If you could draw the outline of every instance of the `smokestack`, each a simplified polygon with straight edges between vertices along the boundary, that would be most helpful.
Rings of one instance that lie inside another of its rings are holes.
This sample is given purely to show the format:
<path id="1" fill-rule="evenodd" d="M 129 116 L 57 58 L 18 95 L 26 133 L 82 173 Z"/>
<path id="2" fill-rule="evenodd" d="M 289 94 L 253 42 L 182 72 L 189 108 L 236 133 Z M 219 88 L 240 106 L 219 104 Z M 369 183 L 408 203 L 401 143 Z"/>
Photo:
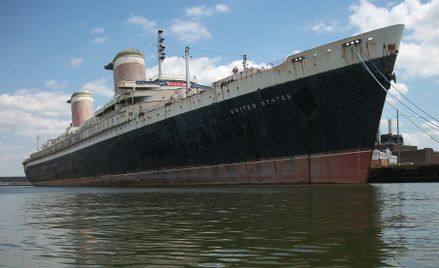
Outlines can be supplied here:
<path id="1" fill-rule="evenodd" d="M 103 67 L 108 70 L 112 70 L 113 72 L 114 87 L 115 91 L 115 97 L 126 93 L 128 89 L 120 88 L 118 86 L 120 81 L 142 81 L 146 80 L 145 65 L 144 55 L 140 51 L 136 49 L 129 49 L 119 52 L 112 61 L 107 66 Z"/>
<path id="2" fill-rule="evenodd" d="M 390 119 L 388 119 L 388 123 L 389 135 L 392 135 L 392 120 Z"/>
<path id="3" fill-rule="evenodd" d="M 81 123 L 89 119 L 94 116 L 93 98 L 91 92 L 84 90 L 79 90 L 74 92 L 70 100 L 67 101 L 67 103 L 71 104 L 72 116 L 73 127 L 80 127 Z"/>

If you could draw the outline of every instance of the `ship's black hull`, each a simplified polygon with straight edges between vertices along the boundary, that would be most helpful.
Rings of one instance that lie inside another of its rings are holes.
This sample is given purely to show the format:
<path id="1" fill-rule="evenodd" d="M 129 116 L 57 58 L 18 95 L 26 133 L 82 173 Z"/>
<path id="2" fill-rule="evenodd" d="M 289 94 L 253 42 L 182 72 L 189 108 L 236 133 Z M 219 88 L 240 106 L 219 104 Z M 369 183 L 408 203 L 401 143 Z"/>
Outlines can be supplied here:
<path id="1" fill-rule="evenodd" d="M 386 93 L 373 77 L 367 73 L 360 63 L 339 69 L 269 87 L 172 117 L 120 135 L 50 161 L 28 166 L 25 171 L 29 180 L 36 185 L 124 185 L 226 183 L 261 183 L 366 182 L 367 170 L 378 127 Z M 265 168 L 277 170 L 279 161 L 284 161 L 290 171 L 284 172 L 281 179 L 275 173 L 256 180 L 251 179 L 252 174 L 271 172 Z M 397 55 L 391 55 L 374 61 L 375 65 L 384 73 L 388 74 L 392 69 Z M 328 174 L 330 170 L 341 169 L 353 163 L 359 166 L 357 170 L 363 173 L 359 178 L 349 178 L 352 173 Z M 319 162 L 318 156 L 328 157 L 334 155 L 347 155 L 342 160 Z M 388 89 L 390 84 L 383 78 L 378 79 Z M 192 177 L 210 174 L 203 178 Z M 335 165 L 329 168 L 322 165 Z"/>

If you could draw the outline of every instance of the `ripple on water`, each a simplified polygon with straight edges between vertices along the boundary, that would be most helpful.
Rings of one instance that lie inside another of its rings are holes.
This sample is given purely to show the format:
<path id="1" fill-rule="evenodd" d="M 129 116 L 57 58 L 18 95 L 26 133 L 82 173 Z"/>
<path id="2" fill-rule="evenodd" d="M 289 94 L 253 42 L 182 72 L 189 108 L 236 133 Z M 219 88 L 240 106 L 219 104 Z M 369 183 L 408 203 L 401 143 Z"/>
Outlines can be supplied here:
<path id="1" fill-rule="evenodd" d="M 436 265 L 439 245 L 439 217 L 436 210 L 439 205 L 439 187 L 435 184 L 421 185 L 395 185 L 338 186 L 226 187 L 159 187 L 132 189 L 110 188 L 45 188 L 34 188 L 22 193 L 2 195 L 0 190 L 0 204 L 8 204 L 14 208 L 0 206 L 1 219 L 0 234 L 0 265 L 11 267 L 109 267 L 132 266 L 169 267 L 233 267 L 237 265 L 251 267 L 310 267 L 315 266 L 382 267 L 391 265 L 425 267 Z"/>

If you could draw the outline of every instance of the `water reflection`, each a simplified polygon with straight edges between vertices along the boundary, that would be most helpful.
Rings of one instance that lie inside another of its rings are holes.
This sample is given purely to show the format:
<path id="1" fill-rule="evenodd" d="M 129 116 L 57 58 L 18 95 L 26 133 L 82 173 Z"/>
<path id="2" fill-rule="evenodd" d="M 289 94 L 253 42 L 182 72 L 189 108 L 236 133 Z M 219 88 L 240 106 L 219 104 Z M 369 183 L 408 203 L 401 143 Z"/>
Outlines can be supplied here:
<path id="1" fill-rule="evenodd" d="M 378 205 L 378 209 L 380 212 L 379 238 L 383 241 L 383 246 L 382 250 L 387 257 L 385 263 L 392 266 L 401 267 L 439 267 L 439 217 L 437 212 L 437 208 L 439 204 L 439 184 L 435 183 L 418 184 L 415 183 L 411 184 L 393 184 L 375 185 L 376 193 L 374 202 Z"/>
<path id="2" fill-rule="evenodd" d="M 383 238 L 382 227 L 392 223 L 382 212 L 381 203 L 375 201 L 383 198 L 378 188 L 368 185 L 341 186 L 337 185 L 314 185 L 310 186 L 238 187 L 179 187 L 128 189 L 124 188 L 99 188 L 67 193 L 35 195 L 27 203 L 27 227 L 42 235 L 46 242 L 41 242 L 40 237 L 30 237 L 28 242 L 37 245 L 31 249 L 38 257 L 54 259 L 67 266 L 103 267 L 128 266 L 175 267 L 191 266 L 214 267 L 378 267 L 393 265 L 389 258 L 405 246 L 403 241 L 391 245 Z"/>

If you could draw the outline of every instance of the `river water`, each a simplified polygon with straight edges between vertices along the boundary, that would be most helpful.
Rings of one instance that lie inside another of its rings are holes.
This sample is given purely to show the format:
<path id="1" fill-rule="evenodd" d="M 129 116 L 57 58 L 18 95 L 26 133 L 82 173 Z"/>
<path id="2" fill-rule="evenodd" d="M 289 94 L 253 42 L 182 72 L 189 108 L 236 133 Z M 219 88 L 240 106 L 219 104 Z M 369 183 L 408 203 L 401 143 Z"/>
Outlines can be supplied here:
<path id="1" fill-rule="evenodd" d="M 439 183 L 425 184 L 318 185 L 294 186 L 237 186 L 118 188 L 68 188 L 0 187 L 0 267 L 439 267 Z"/>

